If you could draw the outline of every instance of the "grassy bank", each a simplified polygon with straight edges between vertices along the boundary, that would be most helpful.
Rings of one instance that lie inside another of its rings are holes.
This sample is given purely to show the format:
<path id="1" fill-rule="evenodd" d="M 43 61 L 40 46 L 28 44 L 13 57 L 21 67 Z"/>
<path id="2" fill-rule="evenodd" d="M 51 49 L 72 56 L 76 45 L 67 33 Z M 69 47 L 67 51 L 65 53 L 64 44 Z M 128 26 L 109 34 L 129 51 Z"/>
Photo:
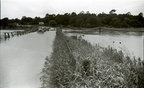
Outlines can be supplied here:
<path id="1" fill-rule="evenodd" d="M 43 71 L 43 75 L 41 78 L 42 84 L 42 88 L 143 88 L 144 86 L 144 61 L 141 61 L 140 57 L 138 60 L 130 58 L 129 56 L 124 56 L 122 51 L 117 51 L 116 49 L 112 49 L 111 47 L 104 48 L 99 46 L 99 45 L 92 46 L 91 44 L 86 41 L 81 39 L 81 40 L 76 39 L 73 37 L 69 37 L 65 36 L 58 28 L 57 34 L 56 32 L 56 37 L 53 44 L 53 52 L 50 58 L 47 57 L 45 62 Z"/>

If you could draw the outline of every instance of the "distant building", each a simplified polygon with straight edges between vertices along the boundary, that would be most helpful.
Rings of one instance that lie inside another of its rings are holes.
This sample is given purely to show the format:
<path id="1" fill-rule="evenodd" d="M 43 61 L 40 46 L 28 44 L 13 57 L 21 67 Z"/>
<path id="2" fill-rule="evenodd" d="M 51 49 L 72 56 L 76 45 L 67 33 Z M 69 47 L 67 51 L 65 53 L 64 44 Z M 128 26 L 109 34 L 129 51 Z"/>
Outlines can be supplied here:
<path id="1" fill-rule="evenodd" d="M 44 25 L 44 22 L 39 22 L 39 25 Z"/>

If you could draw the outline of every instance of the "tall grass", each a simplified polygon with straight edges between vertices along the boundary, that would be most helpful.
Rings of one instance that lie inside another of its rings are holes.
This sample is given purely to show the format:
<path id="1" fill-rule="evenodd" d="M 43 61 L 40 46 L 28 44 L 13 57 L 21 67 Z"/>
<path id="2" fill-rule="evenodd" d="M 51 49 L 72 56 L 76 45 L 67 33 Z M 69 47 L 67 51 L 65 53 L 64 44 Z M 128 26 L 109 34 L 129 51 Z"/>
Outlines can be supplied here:
<path id="1" fill-rule="evenodd" d="M 110 47 L 105 48 L 101 47 L 98 45 L 92 46 L 91 44 L 84 40 L 78 40 L 72 37 L 68 37 L 64 35 L 61 31 L 62 30 L 57 30 L 56 36 L 55 40 L 53 44 L 53 52 L 51 57 L 46 59 L 44 66 L 43 72 L 43 76 L 41 77 L 42 83 L 42 88 L 143 88 L 144 86 L 144 61 L 134 59 L 133 60 L 128 56 L 125 57 L 122 51 L 118 51 Z"/>

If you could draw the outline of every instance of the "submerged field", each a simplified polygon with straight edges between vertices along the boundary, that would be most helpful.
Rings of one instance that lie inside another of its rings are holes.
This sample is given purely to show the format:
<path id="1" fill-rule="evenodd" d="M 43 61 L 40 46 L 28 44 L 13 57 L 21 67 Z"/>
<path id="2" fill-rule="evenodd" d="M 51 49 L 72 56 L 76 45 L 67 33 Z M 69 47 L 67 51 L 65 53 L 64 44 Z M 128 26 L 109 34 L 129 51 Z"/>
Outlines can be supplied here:
<path id="1" fill-rule="evenodd" d="M 139 57 L 137 61 L 135 58 L 131 58 L 128 56 L 124 56 L 124 52 L 116 50 L 111 47 L 107 47 L 105 48 L 98 45 L 92 45 L 85 40 L 81 39 L 77 39 L 75 36 L 69 37 L 64 35 L 60 29 L 58 29 L 56 35 L 55 40 L 53 44 L 53 52 L 51 56 L 46 58 L 43 70 L 43 75 L 41 78 L 42 84 L 42 88 L 93 88 L 143 88 L 144 86 L 144 61 L 142 61 Z"/>
<path id="2" fill-rule="evenodd" d="M 89 34 L 96 34 L 96 32 L 98 32 L 102 34 L 109 33 L 109 34 L 116 33 L 116 34 L 123 33 L 125 34 L 130 32 L 134 32 L 140 35 L 143 35 L 144 34 L 143 31 L 144 33 L 144 28 L 113 28 L 101 27 L 98 27 L 94 28 L 65 28 L 65 32 L 68 33 L 76 33 Z"/>

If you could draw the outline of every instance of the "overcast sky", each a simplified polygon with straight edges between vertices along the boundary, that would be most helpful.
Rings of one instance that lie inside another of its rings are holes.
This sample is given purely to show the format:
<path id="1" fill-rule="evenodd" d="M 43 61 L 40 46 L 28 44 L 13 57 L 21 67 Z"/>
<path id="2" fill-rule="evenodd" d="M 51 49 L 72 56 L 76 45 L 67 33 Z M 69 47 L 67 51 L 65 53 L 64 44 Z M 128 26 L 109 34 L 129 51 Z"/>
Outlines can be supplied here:
<path id="1" fill-rule="evenodd" d="M 140 13 L 140 12 L 144 13 L 144 0 L 1 0 L 1 18 L 7 17 L 11 19 L 12 18 L 22 18 L 22 16 L 32 17 L 36 17 L 36 16 L 40 17 L 44 17 L 46 13 L 50 13 L 59 14 L 75 12 L 78 13 L 82 11 L 88 11 L 91 13 L 95 13 L 97 14 L 102 12 L 109 13 L 109 12 L 111 9 L 115 9 L 117 14 L 131 12 L 132 15 L 136 15 Z"/>

